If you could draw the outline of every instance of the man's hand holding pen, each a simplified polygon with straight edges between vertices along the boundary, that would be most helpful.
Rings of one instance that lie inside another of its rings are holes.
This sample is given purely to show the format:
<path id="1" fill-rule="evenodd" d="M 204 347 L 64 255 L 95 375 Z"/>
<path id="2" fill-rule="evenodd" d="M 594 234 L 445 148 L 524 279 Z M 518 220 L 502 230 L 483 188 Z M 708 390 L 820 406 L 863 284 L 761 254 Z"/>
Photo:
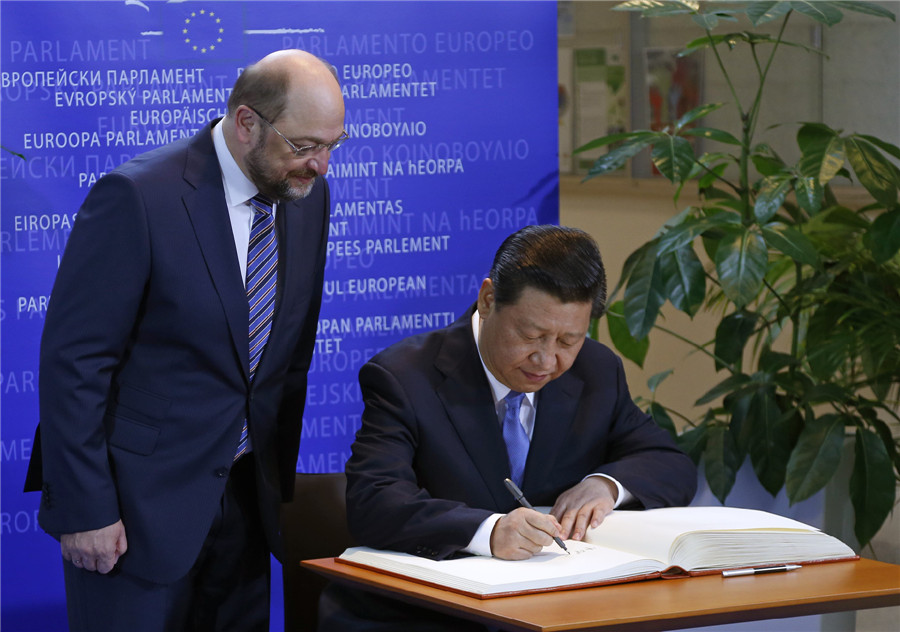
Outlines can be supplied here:
<path id="1" fill-rule="evenodd" d="M 536 510 L 520 507 L 499 519 L 492 530 L 490 541 L 493 556 L 501 559 L 514 560 L 520 560 L 527 559 L 540 552 L 543 547 L 553 544 L 554 538 L 561 536 L 561 527 L 557 520 L 554 516 L 542 513 Z"/>

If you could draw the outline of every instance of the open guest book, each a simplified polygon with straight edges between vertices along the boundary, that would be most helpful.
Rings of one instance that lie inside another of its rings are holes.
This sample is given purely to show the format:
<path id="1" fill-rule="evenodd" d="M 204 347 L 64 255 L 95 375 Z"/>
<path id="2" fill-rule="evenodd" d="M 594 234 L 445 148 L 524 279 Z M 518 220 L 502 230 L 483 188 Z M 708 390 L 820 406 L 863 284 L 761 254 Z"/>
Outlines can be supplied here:
<path id="1" fill-rule="evenodd" d="M 349 548 L 336 560 L 481 598 L 658 578 L 677 577 L 714 573 L 730 569 L 857 559 L 855 552 L 840 540 L 804 523 L 763 511 L 728 507 L 675 507 L 638 511 L 614 511 L 596 528 L 589 530 L 583 542 L 567 540 L 568 555 L 554 543 L 528 560 L 510 561 L 489 557 L 473 556 L 437 561 L 409 554 L 361 547 Z"/>

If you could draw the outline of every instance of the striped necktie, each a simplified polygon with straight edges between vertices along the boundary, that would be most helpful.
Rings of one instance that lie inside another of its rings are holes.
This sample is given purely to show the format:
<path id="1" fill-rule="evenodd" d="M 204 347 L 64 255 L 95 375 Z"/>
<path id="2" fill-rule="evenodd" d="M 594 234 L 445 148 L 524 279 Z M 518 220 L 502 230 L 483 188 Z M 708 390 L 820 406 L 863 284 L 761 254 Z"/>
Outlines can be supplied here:
<path id="1" fill-rule="evenodd" d="M 277 281 L 277 239 L 274 221 L 273 202 L 262 195 L 258 195 L 250 200 L 254 215 L 249 238 L 246 279 L 246 288 L 249 307 L 249 363 L 250 379 L 252 383 L 270 333 L 274 309 Z M 249 449 L 248 424 L 245 419 L 235 461 Z"/>
<path id="2" fill-rule="evenodd" d="M 510 391 L 505 398 L 506 406 L 502 429 L 503 436 L 506 443 L 510 467 L 511 478 L 518 486 L 522 487 L 525 466 L 530 445 L 530 441 L 526 432 L 519 419 L 519 412 L 524 393 L 514 391 Z"/>

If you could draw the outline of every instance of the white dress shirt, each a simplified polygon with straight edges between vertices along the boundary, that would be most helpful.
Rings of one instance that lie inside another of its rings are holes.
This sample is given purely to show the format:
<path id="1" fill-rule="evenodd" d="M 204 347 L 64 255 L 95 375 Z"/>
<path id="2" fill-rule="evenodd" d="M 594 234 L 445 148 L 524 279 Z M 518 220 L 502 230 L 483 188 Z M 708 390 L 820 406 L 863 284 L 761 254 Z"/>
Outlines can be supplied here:
<path id="1" fill-rule="evenodd" d="M 245 176 L 231 154 L 226 144 L 222 128 L 225 119 L 221 119 L 213 128 L 213 142 L 222 173 L 224 190 L 239 264 L 243 280 L 246 286 L 246 269 L 249 239 L 254 213 L 249 201 L 260 192 L 254 183 Z"/>

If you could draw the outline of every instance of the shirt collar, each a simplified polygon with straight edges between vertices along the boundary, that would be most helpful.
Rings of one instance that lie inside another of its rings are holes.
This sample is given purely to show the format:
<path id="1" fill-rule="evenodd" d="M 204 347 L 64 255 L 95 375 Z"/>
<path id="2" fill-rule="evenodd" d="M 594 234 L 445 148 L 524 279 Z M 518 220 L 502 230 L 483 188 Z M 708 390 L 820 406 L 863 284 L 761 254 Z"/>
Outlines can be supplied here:
<path id="1" fill-rule="evenodd" d="M 213 128 L 213 142 L 222 173 L 226 200 L 229 207 L 242 205 L 259 193 L 258 188 L 241 170 L 227 146 L 224 136 L 223 127 L 226 119 L 222 118 Z"/>

